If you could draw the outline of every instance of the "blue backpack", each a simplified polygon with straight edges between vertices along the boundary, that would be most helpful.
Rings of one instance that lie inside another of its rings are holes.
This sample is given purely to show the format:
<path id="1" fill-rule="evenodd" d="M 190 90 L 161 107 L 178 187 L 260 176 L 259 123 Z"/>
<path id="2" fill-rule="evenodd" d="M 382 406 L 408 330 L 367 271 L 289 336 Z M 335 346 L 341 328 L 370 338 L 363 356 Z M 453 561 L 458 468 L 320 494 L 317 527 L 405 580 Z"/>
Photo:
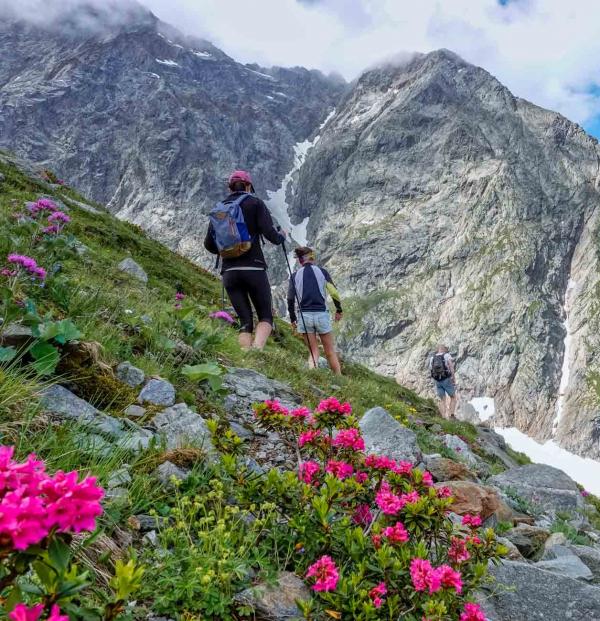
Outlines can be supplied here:
<path id="1" fill-rule="evenodd" d="M 209 216 L 213 229 L 215 242 L 219 251 L 219 255 L 224 258 L 232 258 L 239 257 L 250 249 L 252 245 L 252 239 L 248 231 L 240 204 L 251 194 L 244 193 L 231 202 L 219 202 L 211 211 Z"/>

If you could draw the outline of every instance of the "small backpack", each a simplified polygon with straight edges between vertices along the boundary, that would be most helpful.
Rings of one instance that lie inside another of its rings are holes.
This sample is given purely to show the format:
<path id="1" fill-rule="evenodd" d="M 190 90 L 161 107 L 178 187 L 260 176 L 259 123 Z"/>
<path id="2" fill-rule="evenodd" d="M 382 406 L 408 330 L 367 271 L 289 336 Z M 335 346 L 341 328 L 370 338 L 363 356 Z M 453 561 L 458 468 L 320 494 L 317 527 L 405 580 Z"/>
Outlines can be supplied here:
<path id="1" fill-rule="evenodd" d="M 437 354 L 433 356 L 431 367 L 431 376 L 434 380 L 438 381 L 442 381 L 451 377 L 451 373 L 447 367 L 445 360 L 445 354 Z"/>
<path id="2" fill-rule="evenodd" d="M 252 247 L 252 240 L 245 222 L 241 204 L 250 194 L 244 193 L 231 202 L 218 202 L 208 215 L 213 228 L 215 242 L 219 251 L 219 255 L 224 258 L 236 258 L 247 252 Z"/>

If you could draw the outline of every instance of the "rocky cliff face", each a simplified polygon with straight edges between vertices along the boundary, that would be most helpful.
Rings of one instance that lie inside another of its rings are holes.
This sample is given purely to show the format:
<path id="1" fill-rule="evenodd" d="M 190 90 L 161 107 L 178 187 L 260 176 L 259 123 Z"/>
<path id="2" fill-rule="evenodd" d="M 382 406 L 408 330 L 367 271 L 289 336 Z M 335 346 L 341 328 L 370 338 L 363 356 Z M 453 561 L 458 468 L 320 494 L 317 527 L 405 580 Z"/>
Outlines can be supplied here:
<path id="1" fill-rule="evenodd" d="M 590 372 L 598 362 L 598 221 L 600 206 L 598 142 L 574 124 L 559 115 L 517 98 L 488 73 L 445 51 L 415 57 L 404 65 L 365 72 L 345 98 L 301 168 L 292 207 L 295 222 L 310 217 L 307 234 L 349 300 L 343 345 L 350 354 L 422 391 L 430 386 L 426 365 L 428 354 L 441 339 L 456 352 L 463 405 L 472 397 L 493 397 L 497 423 L 516 426 L 539 439 L 555 438 L 561 445 L 582 454 L 600 457 L 596 418 L 598 410 L 587 389 Z"/>
<path id="2" fill-rule="evenodd" d="M 156 237 L 193 258 L 198 258 L 206 221 L 200 215 L 223 196 L 225 176 L 235 167 L 252 169 L 259 191 L 276 190 L 293 164 L 295 143 L 305 141 L 326 117 L 344 89 L 344 81 L 301 68 L 283 69 L 240 64 L 206 41 L 186 38 L 137 5 L 118 3 L 105 10 L 82 8 L 54 23 L 37 26 L 4 19 L 0 25 L 0 146 L 43 165 L 50 162 L 57 174 L 122 217 L 143 226 Z"/>

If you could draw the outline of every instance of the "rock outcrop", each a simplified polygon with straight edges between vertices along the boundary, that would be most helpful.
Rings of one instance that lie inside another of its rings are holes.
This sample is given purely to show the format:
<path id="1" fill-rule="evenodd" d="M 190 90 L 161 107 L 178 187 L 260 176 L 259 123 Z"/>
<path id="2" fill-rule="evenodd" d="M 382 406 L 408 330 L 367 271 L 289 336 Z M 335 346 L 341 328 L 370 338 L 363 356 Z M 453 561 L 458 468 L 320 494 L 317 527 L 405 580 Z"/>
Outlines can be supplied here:
<path id="1" fill-rule="evenodd" d="M 425 361 L 438 340 L 446 341 L 455 352 L 463 401 L 472 396 L 494 398 L 497 423 L 518 428 L 542 440 L 554 437 L 559 444 L 579 454 L 600 457 L 594 401 L 589 400 L 588 370 L 597 366 L 600 348 L 595 287 L 599 280 L 596 234 L 600 209 L 597 141 L 563 117 L 514 96 L 490 74 L 445 50 L 416 56 L 405 64 L 372 69 L 360 77 L 328 122 L 300 170 L 292 206 L 292 221 L 299 222 L 309 218 L 307 235 L 347 298 L 343 346 L 348 354 L 418 390 L 431 390 Z M 566 372 L 569 383 L 558 391 Z"/>

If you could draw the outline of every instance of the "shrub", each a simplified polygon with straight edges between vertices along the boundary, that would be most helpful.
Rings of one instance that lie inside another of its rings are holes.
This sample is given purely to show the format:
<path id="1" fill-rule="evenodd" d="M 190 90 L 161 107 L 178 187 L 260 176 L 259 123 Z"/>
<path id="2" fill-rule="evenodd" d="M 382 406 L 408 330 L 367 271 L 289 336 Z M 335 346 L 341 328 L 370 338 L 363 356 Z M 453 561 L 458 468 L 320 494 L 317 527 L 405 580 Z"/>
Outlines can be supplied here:
<path id="1" fill-rule="evenodd" d="M 416 468 L 410 463 L 364 453 L 364 443 L 349 405 L 329 397 L 312 412 L 305 408 L 289 411 L 274 400 L 255 406 L 257 421 L 266 428 L 278 430 L 290 446 L 294 438 L 298 456 L 297 474 L 272 471 L 264 478 L 246 484 L 247 501 L 274 502 L 285 519 L 285 533 L 280 539 L 286 549 L 292 545 L 296 552 L 292 567 L 306 577 L 315 595 L 314 600 L 301 604 L 306 619 L 350 618 L 360 620 L 402 618 L 408 621 L 461 619 L 473 621 L 483 618 L 478 606 L 468 601 L 485 576 L 488 559 L 497 560 L 503 551 L 491 529 L 480 531 L 481 519 L 477 516 L 466 516 L 461 527 L 456 527 L 448 517 L 452 502 L 449 489 L 433 485 L 431 475 Z"/>

